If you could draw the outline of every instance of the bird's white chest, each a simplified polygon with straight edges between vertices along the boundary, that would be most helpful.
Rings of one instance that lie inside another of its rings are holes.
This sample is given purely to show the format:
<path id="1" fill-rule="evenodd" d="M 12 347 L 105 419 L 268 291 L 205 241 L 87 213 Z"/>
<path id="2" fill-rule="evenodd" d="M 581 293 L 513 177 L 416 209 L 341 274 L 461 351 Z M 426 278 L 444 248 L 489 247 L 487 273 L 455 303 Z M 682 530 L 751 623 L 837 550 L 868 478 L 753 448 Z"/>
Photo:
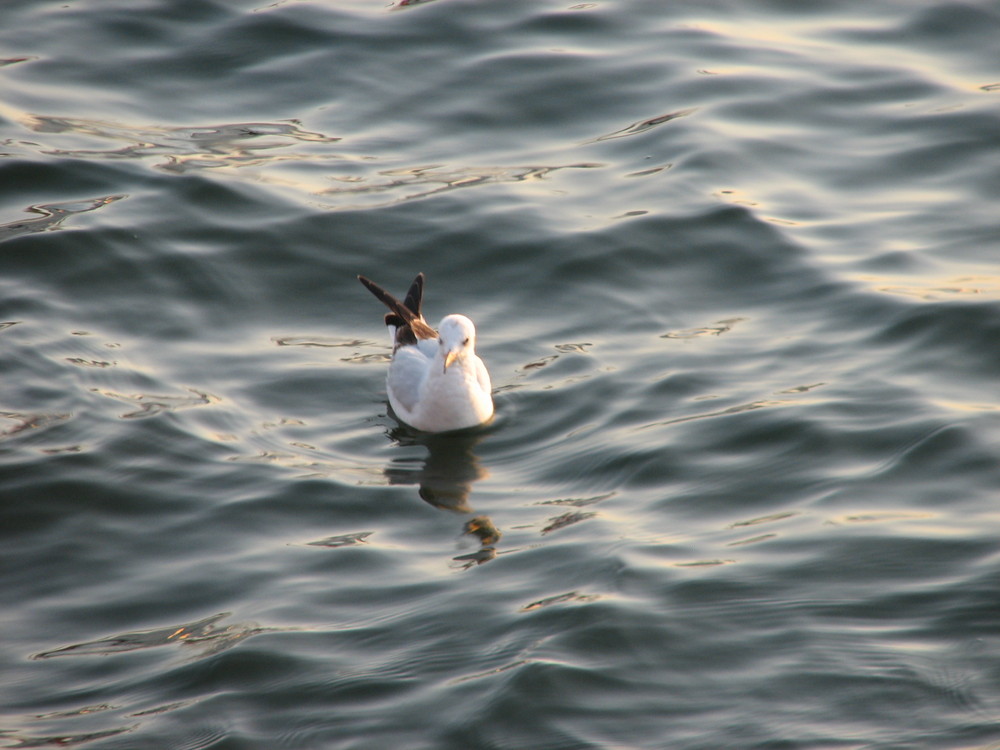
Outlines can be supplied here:
<path id="1" fill-rule="evenodd" d="M 415 428 L 430 431 L 441 431 L 466 428 L 480 424 L 492 415 L 492 401 L 489 393 L 484 393 L 469 362 L 459 366 L 453 365 L 444 372 L 443 363 L 435 360 L 424 382 L 418 406 L 413 416 Z"/>

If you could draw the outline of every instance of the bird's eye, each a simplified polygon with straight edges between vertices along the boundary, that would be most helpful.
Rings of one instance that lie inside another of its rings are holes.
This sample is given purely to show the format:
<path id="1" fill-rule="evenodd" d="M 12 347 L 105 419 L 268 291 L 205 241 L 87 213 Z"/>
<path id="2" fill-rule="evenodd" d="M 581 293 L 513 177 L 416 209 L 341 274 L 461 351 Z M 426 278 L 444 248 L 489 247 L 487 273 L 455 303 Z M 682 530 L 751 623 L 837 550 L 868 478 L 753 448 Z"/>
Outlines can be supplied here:
<path id="1" fill-rule="evenodd" d="M 462 343 L 462 346 L 467 346 L 469 343 L 469 338 L 465 338 Z"/>

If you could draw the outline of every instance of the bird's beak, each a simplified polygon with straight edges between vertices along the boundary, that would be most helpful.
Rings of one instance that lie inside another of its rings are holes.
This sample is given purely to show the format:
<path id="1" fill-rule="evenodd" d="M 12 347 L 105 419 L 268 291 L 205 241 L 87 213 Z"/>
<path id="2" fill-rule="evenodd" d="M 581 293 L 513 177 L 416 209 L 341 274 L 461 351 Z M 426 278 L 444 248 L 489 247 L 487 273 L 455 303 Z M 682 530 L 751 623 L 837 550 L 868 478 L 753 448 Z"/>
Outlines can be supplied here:
<path id="1" fill-rule="evenodd" d="M 444 362 L 444 367 L 443 372 L 446 372 L 448 367 L 457 359 L 458 355 L 458 351 L 453 349 L 447 352 Z"/>

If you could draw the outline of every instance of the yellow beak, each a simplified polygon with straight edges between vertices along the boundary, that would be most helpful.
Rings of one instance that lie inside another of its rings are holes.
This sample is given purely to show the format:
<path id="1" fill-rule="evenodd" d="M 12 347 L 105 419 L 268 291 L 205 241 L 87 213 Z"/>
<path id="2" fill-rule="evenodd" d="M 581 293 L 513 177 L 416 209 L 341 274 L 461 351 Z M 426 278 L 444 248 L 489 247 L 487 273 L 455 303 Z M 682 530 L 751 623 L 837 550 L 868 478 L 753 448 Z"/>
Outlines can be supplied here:
<path id="1" fill-rule="evenodd" d="M 457 359 L 458 355 L 458 350 L 452 350 L 446 353 L 444 364 L 444 371 Z"/>

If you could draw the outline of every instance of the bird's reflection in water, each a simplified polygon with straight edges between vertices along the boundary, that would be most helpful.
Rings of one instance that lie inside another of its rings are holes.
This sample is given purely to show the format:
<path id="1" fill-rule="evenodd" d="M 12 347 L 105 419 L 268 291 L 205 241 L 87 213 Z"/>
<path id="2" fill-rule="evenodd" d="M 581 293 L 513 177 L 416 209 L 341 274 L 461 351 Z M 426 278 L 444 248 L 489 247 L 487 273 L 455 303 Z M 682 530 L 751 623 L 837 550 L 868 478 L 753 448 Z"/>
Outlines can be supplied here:
<path id="1" fill-rule="evenodd" d="M 384 471 L 390 484 L 419 484 L 419 495 L 425 501 L 436 508 L 462 513 L 473 513 L 468 501 L 474 483 L 489 476 L 489 472 L 481 465 L 474 449 L 484 435 L 479 432 L 460 432 L 444 434 L 417 434 L 402 427 L 389 431 L 389 436 L 401 446 L 422 446 L 427 449 L 427 455 L 423 459 L 412 457 L 395 459 Z M 488 516 L 478 515 L 466 522 L 462 532 L 478 538 L 481 547 L 473 553 L 453 558 L 459 562 L 474 565 L 493 559 L 496 555 L 495 546 L 501 534 Z"/>

